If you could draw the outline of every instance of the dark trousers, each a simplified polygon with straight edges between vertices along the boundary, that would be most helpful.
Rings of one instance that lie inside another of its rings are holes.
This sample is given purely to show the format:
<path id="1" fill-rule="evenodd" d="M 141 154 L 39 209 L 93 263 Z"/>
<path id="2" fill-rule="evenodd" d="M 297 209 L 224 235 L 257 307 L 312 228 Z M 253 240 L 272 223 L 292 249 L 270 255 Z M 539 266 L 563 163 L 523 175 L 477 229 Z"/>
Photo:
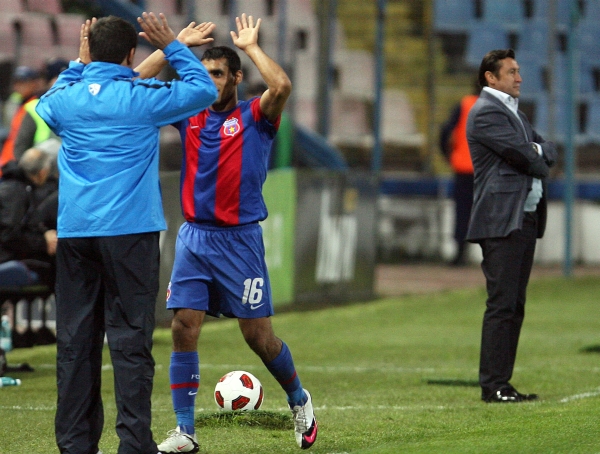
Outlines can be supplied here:
<path id="1" fill-rule="evenodd" d="M 57 256 L 56 316 L 57 320 L 57 379 L 58 395 L 55 427 L 57 444 L 61 453 L 76 454 L 96 454 L 104 423 L 103 405 L 101 395 L 102 351 L 106 332 L 113 369 L 117 414 L 116 430 L 120 440 L 118 454 L 156 453 L 158 450 L 151 433 L 151 396 L 154 372 L 154 361 L 152 355 L 152 337 L 155 324 L 155 308 L 159 279 L 159 232 L 141 234 L 91 238 L 61 238 L 58 243 Z"/>
<path id="2" fill-rule="evenodd" d="M 455 204 L 455 216 L 454 237 L 459 246 L 459 247 L 464 244 L 468 229 L 473 199 L 474 178 L 473 174 L 456 173 L 454 177 L 454 190 L 453 197 Z"/>
<path id="3" fill-rule="evenodd" d="M 480 361 L 479 379 L 482 390 L 482 397 L 485 398 L 500 388 L 508 386 L 513 372 L 518 342 L 525 311 L 526 290 L 533 262 L 537 235 L 537 214 L 525 212 L 522 230 L 513 231 L 508 237 L 487 239 L 480 241 L 483 254 L 482 268 L 485 276 L 488 297 L 483 322 Z"/>

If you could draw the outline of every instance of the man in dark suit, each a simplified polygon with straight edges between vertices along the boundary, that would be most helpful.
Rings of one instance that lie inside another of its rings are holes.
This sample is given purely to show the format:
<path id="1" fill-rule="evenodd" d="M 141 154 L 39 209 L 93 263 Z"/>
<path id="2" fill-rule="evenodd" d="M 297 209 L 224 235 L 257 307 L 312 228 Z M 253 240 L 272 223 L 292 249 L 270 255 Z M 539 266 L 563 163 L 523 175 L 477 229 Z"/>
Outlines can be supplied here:
<path id="1" fill-rule="evenodd" d="M 547 209 L 545 180 L 557 156 L 555 145 L 546 141 L 534 131 L 526 116 L 518 108 L 521 80 L 513 49 L 491 51 L 484 56 L 479 71 L 479 83 L 483 88 L 479 98 L 470 112 L 467 124 L 467 137 L 474 168 L 474 198 L 467 240 L 480 244 L 483 254 L 482 269 L 485 275 L 488 295 L 483 322 L 479 378 L 483 400 L 487 402 L 519 402 L 537 399 L 537 394 L 520 394 L 510 383 L 514 366 L 519 336 L 523 320 L 527 286 L 534 257 L 536 239 L 542 237 L 545 229 Z"/>

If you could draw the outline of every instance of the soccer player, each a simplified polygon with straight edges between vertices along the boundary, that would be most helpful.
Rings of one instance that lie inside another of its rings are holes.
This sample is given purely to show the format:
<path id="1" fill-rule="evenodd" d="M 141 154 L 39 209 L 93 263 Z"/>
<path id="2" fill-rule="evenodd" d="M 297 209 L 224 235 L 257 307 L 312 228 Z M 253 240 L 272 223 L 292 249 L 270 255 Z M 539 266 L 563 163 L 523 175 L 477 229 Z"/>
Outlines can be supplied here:
<path id="1" fill-rule="evenodd" d="M 194 427 L 195 398 L 200 379 L 197 344 L 205 314 L 238 318 L 240 328 L 245 340 L 285 391 L 294 420 L 296 442 L 303 449 L 310 448 L 316 440 L 317 428 L 311 396 L 302 386 L 288 346 L 274 334 L 270 317 L 274 314 L 268 273 L 265 262 L 262 232 L 259 222 L 267 218 L 267 211 L 262 195 L 262 186 L 266 178 L 269 153 L 279 125 L 280 117 L 291 91 L 291 82 L 281 67 L 265 54 L 258 44 L 258 33 L 261 22 L 243 14 L 236 19 L 237 32 L 231 31 L 234 45 L 246 53 L 258 69 L 268 88 L 261 96 L 238 102 L 238 86 L 243 78 L 240 59 L 235 50 L 224 46 L 208 49 L 201 59 L 217 87 L 218 99 L 211 107 L 188 119 L 176 124 L 181 134 L 184 151 L 181 187 L 182 210 L 186 221 L 180 228 L 176 245 L 176 254 L 167 296 L 167 308 L 173 309 L 172 333 L 173 345 L 170 368 L 171 391 L 178 426 L 159 447 L 160 453 L 195 452 L 199 449 Z"/>

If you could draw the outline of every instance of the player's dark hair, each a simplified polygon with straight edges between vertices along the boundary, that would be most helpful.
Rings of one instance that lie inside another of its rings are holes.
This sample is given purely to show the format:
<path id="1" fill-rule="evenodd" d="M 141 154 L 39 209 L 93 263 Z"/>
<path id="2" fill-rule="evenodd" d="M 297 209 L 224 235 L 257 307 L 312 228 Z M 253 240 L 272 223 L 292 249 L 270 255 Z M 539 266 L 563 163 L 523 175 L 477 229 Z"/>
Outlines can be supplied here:
<path id="1" fill-rule="evenodd" d="M 501 65 L 501 61 L 507 58 L 515 59 L 515 53 L 513 49 L 500 49 L 498 50 L 493 50 L 487 53 L 483 58 L 479 69 L 478 80 L 480 87 L 483 87 L 488 85 L 485 74 L 488 70 L 497 77 L 499 77 L 499 72 Z"/>
<path id="2" fill-rule="evenodd" d="M 234 74 L 241 70 L 241 61 L 236 51 L 229 47 L 225 46 L 216 46 L 205 51 L 201 59 L 202 61 L 207 60 L 217 60 L 223 58 L 227 60 L 227 64 L 229 68 L 230 72 Z"/>
<path id="3" fill-rule="evenodd" d="M 137 33 L 133 25 L 121 18 L 114 16 L 108 16 L 99 19 L 91 28 L 89 34 L 89 42 L 90 56 L 92 61 L 96 61 L 121 64 L 133 47 L 136 48 L 138 38 Z"/>

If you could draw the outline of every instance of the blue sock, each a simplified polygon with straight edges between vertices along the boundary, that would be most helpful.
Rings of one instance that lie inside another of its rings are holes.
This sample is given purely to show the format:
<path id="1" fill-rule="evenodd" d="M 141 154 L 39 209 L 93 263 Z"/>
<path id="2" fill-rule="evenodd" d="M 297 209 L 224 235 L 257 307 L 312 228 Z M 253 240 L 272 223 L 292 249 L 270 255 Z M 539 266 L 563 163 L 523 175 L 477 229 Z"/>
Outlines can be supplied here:
<path id="1" fill-rule="evenodd" d="M 170 367 L 170 377 L 173 406 L 176 416 L 178 425 L 181 431 L 190 434 L 194 434 L 194 424 L 195 398 L 198 391 L 200 379 L 199 368 L 199 358 L 197 352 L 172 352 Z"/>
<path id="2" fill-rule="evenodd" d="M 296 372 L 295 367 L 291 353 L 285 342 L 283 342 L 281 351 L 275 359 L 269 363 L 265 365 L 269 371 L 278 382 L 287 394 L 288 403 L 292 406 L 299 405 L 303 405 L 307 399 L 299 379 Z"/>

